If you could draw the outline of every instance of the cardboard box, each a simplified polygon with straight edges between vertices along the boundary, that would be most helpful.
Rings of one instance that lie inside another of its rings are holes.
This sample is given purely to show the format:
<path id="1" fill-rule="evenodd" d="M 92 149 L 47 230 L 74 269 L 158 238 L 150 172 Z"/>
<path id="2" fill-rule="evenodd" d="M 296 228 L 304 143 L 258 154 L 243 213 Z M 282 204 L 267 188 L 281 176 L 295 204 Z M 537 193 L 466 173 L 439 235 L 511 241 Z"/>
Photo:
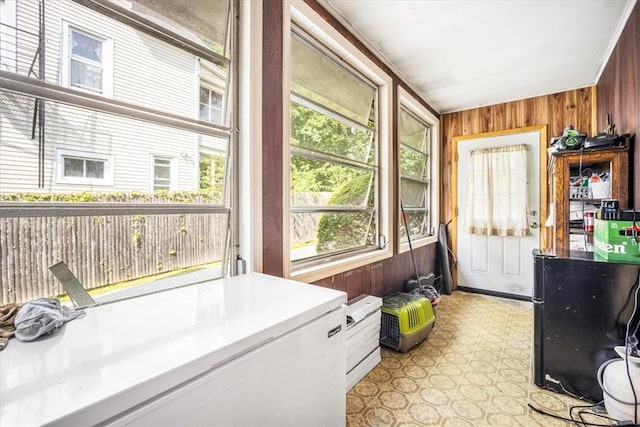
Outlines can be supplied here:
<path id="1" fill-rule="evenodd" d="M 640 223 L 636 222 L 635 227 L 633 221 L 626 221 L 604 220 L 596 219 L 594 225 L 594 251 L 597 256 L 606 260 L 640 263 Z"/>

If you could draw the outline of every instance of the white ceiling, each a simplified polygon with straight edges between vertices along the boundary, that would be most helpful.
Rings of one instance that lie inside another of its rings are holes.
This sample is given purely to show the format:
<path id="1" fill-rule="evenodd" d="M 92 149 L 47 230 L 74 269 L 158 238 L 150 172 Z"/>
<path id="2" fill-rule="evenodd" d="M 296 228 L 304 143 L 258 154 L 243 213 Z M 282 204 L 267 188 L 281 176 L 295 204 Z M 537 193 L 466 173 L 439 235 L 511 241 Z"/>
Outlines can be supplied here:
<path id="1" fill-rule="evenodd" d="M 421 0 L 320 0 L 331 12 L 397 72 L 437 110 L 442 113 L 462 110 L 588 86 L 595 84 L 636 1 L 632 0 Z"/>

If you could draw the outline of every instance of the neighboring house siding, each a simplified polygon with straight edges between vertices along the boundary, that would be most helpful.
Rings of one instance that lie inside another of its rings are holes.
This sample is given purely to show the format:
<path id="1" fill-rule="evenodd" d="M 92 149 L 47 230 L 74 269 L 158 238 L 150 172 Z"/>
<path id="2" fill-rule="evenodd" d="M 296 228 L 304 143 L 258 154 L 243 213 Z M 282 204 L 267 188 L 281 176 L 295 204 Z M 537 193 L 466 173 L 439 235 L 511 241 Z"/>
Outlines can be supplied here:
<path id="1" fill-rule="evenodd" d="M 0 99 L 0 193 L 27 192 L 124 191 L 149 191 L 153 164 L 148 160 L 154 155 L 173 159 L 174 170 L 172 188 L 178 190 L 198 189 L 197 166 L 198 135 L 188 132 L 48 102 L 46 103 L 45 160 L 45 188 L 38 188 L 38 139 L 31 140 L 31 130 L 34 100 L 2 92 Z M 65 23 L 76 29 L 110 40 L 113 48 L 112 68 L 113 98 L 192 118 L 197 114 L 198 100 L 196 62 L 194 56 L 159 41 L 68 0 L 46 1 L 46 81 L 61 85 L 63 69 L 63 36 Z M 60 181 L 57 157 L 58 150 L 71 150 L 108 156 L 112 159 L 113 179 L 110 183 L 90 184 L 72 184 Z M 17 26 L 37 35 L 38 3 L 30 0 L 17 0 Z M 37 38 L 18 35 L 18 74 L 26 75 L 37 46 Z"/>
<path id="2" fill-rule="evenodd" d="M 26 183 L 33 182 L 33 187 L 37 186 L 38 156 L 38 139 L 31 140 L 31 120 L 33 109 L 33 102 L 25 102 L 26 98 L 0 91 L 0 193 L 16 191 Z"/>

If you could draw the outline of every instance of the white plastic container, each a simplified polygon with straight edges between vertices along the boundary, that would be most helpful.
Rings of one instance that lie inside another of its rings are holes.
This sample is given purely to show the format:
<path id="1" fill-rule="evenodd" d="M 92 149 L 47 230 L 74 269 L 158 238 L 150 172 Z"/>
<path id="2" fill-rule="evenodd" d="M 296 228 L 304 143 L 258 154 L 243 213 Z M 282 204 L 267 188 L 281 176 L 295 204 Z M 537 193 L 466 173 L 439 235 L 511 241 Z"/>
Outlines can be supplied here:
<path id="1" fill-rule="evenodd" d="M 625 360 L 626 355 L 624 346 L 616 346 L 615 351 L 623 358 L 606 361 L 598 370 L 598 378 L 602 387 L 605 406 L 607 411 L 610 416 L 619 421 L 634 421 L 634 408 L 635 402 L 632 388 L 631 387 L 632 383 L 639 400 L 638 405 L 635 409 L 637 419 L 640 420 L 640 357 L 629 356 L 629 374 L 628 376 Z"/>
<path id="2" fill-rule="evenodd" d="M 591 197 L 595 199 L 607 199 L 611 197 L 611 181 L 600 181 L 598 182 L 589 182 L 589 186 L 591 190 Z"/>

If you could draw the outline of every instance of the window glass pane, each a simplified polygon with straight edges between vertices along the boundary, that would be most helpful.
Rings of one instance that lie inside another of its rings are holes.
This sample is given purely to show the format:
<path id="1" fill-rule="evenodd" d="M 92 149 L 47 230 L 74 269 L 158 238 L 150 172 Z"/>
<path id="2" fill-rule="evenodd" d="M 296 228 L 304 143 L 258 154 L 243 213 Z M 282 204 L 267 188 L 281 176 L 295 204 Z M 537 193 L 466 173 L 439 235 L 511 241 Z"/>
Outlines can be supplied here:
<path id="1" fill-rule="evenodd" d="M 201 59 L 200 64 L 200 119 L 221 125 L 225 124 L 224 107 L 224 95 L 225 91 L 227 74 L 223 67 Z"/>
<path id="2" fill-rule="evenodd" d="M 411 234 L 412 239 L 423 236 L 428 235 L 428 219 L 425 210 L 419 211 L 405 211 L 405 216 L 407 220 L 407 224 Z M 406 230 L 403 222 L 400 232 L 401 239 L 406 240 Z"/>
<path id="3" fill-rule="evenodd" d="M 0 257 L 0 266 L 11 261 L 15 271 L 34 271 L 30 276 L 18 274 L 12 281 L 0 280 L 0 304 L 47 296 L 57 296 L 63 291 L 47 269 L 49 265 L 61 260 L 66 262 L 84 285 L 90 288 L 112 285 L 116 288 L 131 286 L 131 280 L 162 273 L 189 273 L 191 269 L 210 268 L 219 272 L 229 214 L 228 203 L 221 188 L 225 179 L 228 141 L 168 127 L 51 102 L 45 102 L 46 138 L 43 148 L 44 162 L 43 166 L 44 186 L 39 186 L 38 146 L 30 140 L 34 98 L 0 91 L 0 203 L 42 201 L 73 207 L 74 202 L 112 204 L 114 208 L 126 205 L 131 214 L 106 216 L 101 215 L 49 217 L 0 218 L 0 229 L 10 230 L 9 240 L 0 238 L 0 250 L 6 257 Z M 171 160 L 162 158 L 150 163 L 150 155 L 157 150 L 170 154 L 182 171 L 176 178 L 175 191 L 151 193 L 148 187 L 149 176 L 157 175 L 168 190 Z M 198 150 L 210 147 L 217 150 L 214 173 L 216 189 L 198 184 L 213 172 L 199 168 Z M 147 203 L 162 204 L 172 209 L 162 214 L 136 213 L 132 206 L 143 206 Z M 203 204 L 210 214 L 176 213 L 175 207 L 188 209 L 193 204 Z M 65 151 L 87 152 L 87 157 L 59 154 Z M 112 161 L 89 157 L 91 151 L 109 157 Z M 10 240 L 17 246 L 10 249 L 5 246 Z M 58 180 L 58 168 L 62 177 L 74 179 Z M 108 181 L 96 185 L 95 180 Z M 28 229 L 30 234 L 19 231 Z"/>
<path id="4" fill-rule="evenodd" d="M 76 31 L 72 31 L 72 55 L 96 62 L 102 62 L 102 42 L 99 40 Z"/>
<path id="5" fill-rule="evenodd" d="M 375 94 L 375 89 L 335 62 L 294 36 L 291 42 L 291 54 L 292 92 L 298 95 L 354 121 L 363 126 L 367 126 L 370 118 L 372 105 Z"/>
<path id="6" fill-rule="evenodd" d="M 101 93 L 103 91 L 102 74 L 102 68 L 88 64 L 72 59 L 71 63 L 70 80 L 71 86 L 90 90 Z"/>
<path id="7" fill-rule="evenodd" d="M 427 135 L 428 127 L 404 110 L 401 110 L 400 117 L 400 137 L 401 143 L 412 147 L 421 152 L 426 153 L 428 152 L 427 141 Z"/>
<path id="8" fill-rule="evenodd" d="M 96 301 L 106 301 L 159 290 L 167 287 L 221 276 L 222 242 L 227 226 L 228 214 L 172 214 L 152 215 L 134 212 L 130 215 L 0 218 L 2 230 L 16 230 L 11 236 L 11 248 L 7 248 L 8 240 L 0 240 L 3 257 L 0 262 L 12 266 L 12 280 L 0 282 L 0 305 L 12 302 L 22 302 L 41 297 L 61 297 L 64 302 L 69 302 L 61 285 L 49 271 L 47 267 L 63 260 L 85 288 L 90 291 Z"/>
<path id="9" fill-rule="evenodd" d="M 298 35 L 296 29 L 292 35 L 290 143 L 291 150 L 290 177 L 291 228 L 290 232 L 291 256 L 295 268 L 317 264 L 328 258 L 346 258 L 362 251 L 377 250 L 378 205 L 377 191 L 378 167 L 376 132 L 376 107 L 377 87 L 349 68 L 325 53 L 321 44 L 312 45 L 310 37 Z"/>
<path id="10" fill-rule="evenodd" d="M 202 87 L 200 87 L 199 96 L 199 101 L 201 105 L 205 107 L 209 105 L 209 95 L 210 91 L 206 88 Z"/>
<path id="11" fill-rule="evenodd" d="M 292 229 L 291 260 L 295 261 L 360 249 L 370 249 L 376 247 L 376 232 L 372 212 L 325 212 L 323 213 L 292 213 L 291 222 Z"/>
<path id="12" fill-rule="evenodd" d="M 224 205 L 223 199 L 212 199 L 213 195 L 199 190 L 200 172 L 198 162 L 200 147 L 213 147 L 225 160 L 229 140 L 202 135 L 189 131 L 51 102 L 45 102 L 46 140 L 43 148 L 45 184 L 44 188 L 38 187 L 38 145 L 32 143 L 31 135 L 34 98 L 0 91 L 0 145 L 2 153 L 0 157 L 0 195 L 19 193 L 71 193 L 88 191 L 108 194 L 112 193 L 149 192 L 149 177 L 155 174 L 150 159 L 154 152 L 162 152 L 175 159 L 177 168 L 180 172 L 176 179 L 176 190 L 194 194 L 193 203 L 197 200 Z M 112 185 L 97 187 L 86 187 L 79 184 L 71 185 L 53 182 L 57 168 L 61 169 L 61 176 L 85 177 L 85 160 L 89 160 L 86 166 L 88 174 L 107 176 L 106 164 L 98 156 L 91 158 L 89 152 L 112 157 L 114 181 Z M 159 159 L 164 179 L 168 178 L 171 162 L 167 159 Z M 65 155 L 58 165 L 57 150 L 82 152 L 88 155 Z"/>
<path id="13" fill-rule="evenodd" d="M 225 55 L 229 4 L 229 0 L 128 0 L 132 11 L 166 27 L 191 40 L 199 43 L 206 47 L 211 48 L 219 54 Z M 121 0 L 109 0 L 117 4 L 122 4 Z"/>
<path id="14" fill-rule="evenodd" d="M 100 93 L 116 100 L 193 120 L 198 118 L 199 97 L 193 86 L 198 84 L 198 63 L 206 63 L 214 80 L 211 86 L 227 100 L 230 56 L 220 57 L 221 65 L 214 65 L 203 58 L 212 59 L 208 54 L 218 58 L 214 51 L 224 51 L 228 21 L 228 0 L 114 0 L 116 6 L 128 8 L 129 12 L 140 13 L 161 26 L 159 31 L 169 31 L 196 43 L 204 52 L 181 47 L 85 6 L 74 0 L 46 1 L 45 18 L 47 25 L 45 37 L 47 53 L 43 71 L 37 61 L 38 39 L 38 1 L 19 1 L 19 14 L 15 25 L 20 36 L 20 43 L 15 43 L 16 73 L 35 79 L 40 75 L 45 75 L 45 82 Z M 9 46 L 3 37 L 2 50 Z M 215 123 L 222 124 L 223 113 Z M 144 8 L 149 14 L 141 13 Z"/>
<path id="15" fill-rule="evenodd" d="M 16 72 L 17 41 L 16 20 L 16 10 L 8 1 L 0 0 L 0 69 L 4 71 Z"/>
<path id="16" fill-rule="evenodd" d="M 222 200 L 224 195 L 225 187 L 226 165 L 226 160 L 223 153 L 210 154 L 208 153 L 201 153 L 200 157 L 199 172 L 200 170 L 199 179 L 200 191 L 205 192 L 211 195 L 212 200 Z"/>
<path id="17" fill-rule="evenodd" d="M 66 157 L 68 158 L 64 158 L 64 176 L 69 177 L 84 177 L 84 162 L 82 159 L 70 158 Z"/>
<path id="18" fill-rule="evenodd" d="M 426 165 L 427 157 L 423 154 L 410 149 L 401 148 L 400 153 L 400 171 L 401 175 L 413 177 L 417 179 L 426 179 L 427 172 Z"/>
<path id="19" fill-rule="evenodd" d="M 305 106 L 292 102 L 291 107 L 291 145 L 304 147 L 315 152 L 331 154 L 365 163 L 373 163 L 375 159 L 373 136 L 373 131 L 360 130 Z"/>
<path id="20" fill-rule="evenodd" d="M 406 179 L 401 179 L 401 201 L 405 207 L 425 207 L 425 193 L 426 187 L 425 183 L 417 181 Z"/>
<path id="21" fill-rule="evenodd" d="M 337 164 L 309 159 L 304 157 L 292 156 L 291 161 L 291 206 L 335 206 L 348 207 L 371 208 L 374 202 L 373 180 L 374 176 L 373 172 Z"/>
<path id="22" fill-rule="evenodd" d="M 154 190 L 170 189 L 171 185 L 171 164 L 170 160 L 162 159 L 154 159 Z"/>
<path id="23" fill-rule="evenodd" d="M 431 234 L 430 220 L 431 196 L 429 188 L 429 180 L 431 175 L 430 152 L 430 129 L 428 125 L 401 107 L 399 115 L 400 160 L 400 197 L 404 207 L 412 238 L 418 238 L 427 236 Z M 406 233 L 404 225 L 400 220 L 400 232 L 401 240 L 406 241 Z"/>
<path id="24" fill-rule="evenodd" d="M 95 178 L 100 179 L 104 178 L 104 161 L 86 160 L 85 159 L 86 175 L 87 178 Z"/>

